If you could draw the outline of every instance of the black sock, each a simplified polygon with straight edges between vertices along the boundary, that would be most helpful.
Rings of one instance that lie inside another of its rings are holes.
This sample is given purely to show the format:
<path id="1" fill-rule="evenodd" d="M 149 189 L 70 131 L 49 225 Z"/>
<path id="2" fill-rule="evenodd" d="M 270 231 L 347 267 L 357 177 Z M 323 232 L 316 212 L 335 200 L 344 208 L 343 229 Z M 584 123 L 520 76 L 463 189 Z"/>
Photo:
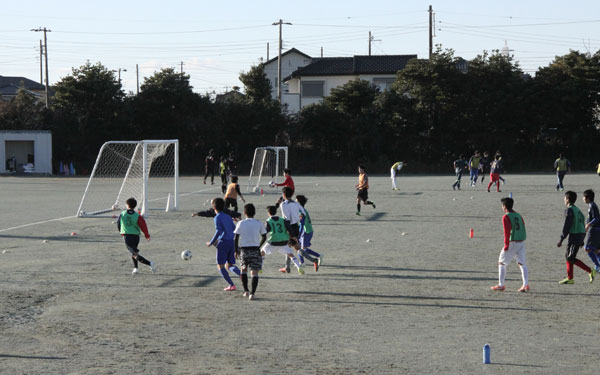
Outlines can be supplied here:
<path id="1" fill-rule="evenodd" d="M 247 273 L 243 273 L 239 276 L 241 276 L 242 284 L 243 284 L 243 288 L 245 292 L 248 292 L 248 277 Z"/>
<path id="2" fill-rule="evenodd" d="M 148 265 L 150 265 L 150 262 L 142 256 L 140 255 L 138 255 L 137 258 L 137 260 L 143 264 Z"/>
<path id="3" fill-rule="evenodd" d="M 252 276 L 251 280 L 252 284 L 252 290 L 250 294 L 255 294 L 257 287 L 259 279 L 259 276 Z"/>
<path id="4" fill-rule="evenodd" d="M 134 268 L 138 268 L 138 262 L 132 255 L 132 259 L 134 266 Z"/>
<path id="5" fill-rule="evenodd" d="M 361 203 L 357 204 L 357 212 L 360 212 L 360 204 Z"/>

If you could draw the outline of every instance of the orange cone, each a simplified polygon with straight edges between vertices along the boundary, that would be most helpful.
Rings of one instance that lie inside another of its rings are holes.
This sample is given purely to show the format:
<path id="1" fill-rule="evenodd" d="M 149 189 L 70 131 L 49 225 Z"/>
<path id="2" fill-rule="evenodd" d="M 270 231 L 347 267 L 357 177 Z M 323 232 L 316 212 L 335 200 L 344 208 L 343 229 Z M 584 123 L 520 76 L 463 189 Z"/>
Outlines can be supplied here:
<path id="1" fill-rule="evenodd" d="M 473 239 L 471 238 L 474 238 L 474 232 L 473 228 L 470 228 L 469 237 L 469 238 Z"/>
<path id="2" fill-rule="evenodd" d="M 261 195 L 264 195 L 264 192 L 262 188 L 261 189 L 260 191 Z"/>

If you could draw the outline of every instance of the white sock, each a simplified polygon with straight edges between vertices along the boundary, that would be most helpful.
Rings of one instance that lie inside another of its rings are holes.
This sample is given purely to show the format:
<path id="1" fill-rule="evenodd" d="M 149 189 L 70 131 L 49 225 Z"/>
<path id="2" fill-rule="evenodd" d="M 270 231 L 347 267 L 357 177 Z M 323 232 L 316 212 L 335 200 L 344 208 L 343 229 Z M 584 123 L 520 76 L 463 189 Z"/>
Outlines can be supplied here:
<path id="1" fill-rule="evenodd" d="M 506 274 L 506 265 L 500 264 L 499 265 L 499 286 L 504 286 Z"/>
<path id="2" fill-rule="evenodd" d="M 300 268 L 300 264 L 297 258 L 295 256 L 291 258 L 291 259 L 297 268 Z"/>
<path id="3" fill-rule="evenodd" d="M 523 282 L 523 286 L 529 285 L 528 284 L 528 269 L 526 265 L 520 265 L 522 276 Z"/>

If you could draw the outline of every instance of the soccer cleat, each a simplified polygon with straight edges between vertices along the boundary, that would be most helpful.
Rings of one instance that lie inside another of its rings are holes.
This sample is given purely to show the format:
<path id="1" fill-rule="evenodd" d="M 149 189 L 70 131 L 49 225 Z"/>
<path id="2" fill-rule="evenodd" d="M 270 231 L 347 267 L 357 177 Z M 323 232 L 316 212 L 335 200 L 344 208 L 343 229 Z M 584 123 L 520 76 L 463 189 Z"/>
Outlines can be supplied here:
<path id="1" fill-rule="evenodd" d="M 356 213 L 357 216 L 361 216 L 360 212 L 358 210 Z"/>
<path id="2" fill-rule="evenodd" d="M 236 291 L 236 289 L 237 289 L 235 285 L 231 285 L 229 286 L 225 288 L 224 287 L 224 291 Z"/>
<path id="3" fill-rule="evenodd" d="M 285 267 L 282 268 L 278 270 L 281 272 L 284 273 L 290 273 L 290 269 Z"/>
<path id="4" fill-rule="evenodd" d="M 322 252 L 318 258 L 318 265 L 321 266 L 322 260 L 324 258 L 324 254 Z"/>
<path id="5" fill-rule="evenodd" d="M 503 291 L 505 290 L 505 286 L 495 285 L 497 286 L 493 286 L 489 288 L 492 290 L 497 291 Z"/>
<path id="6" fill-rule="evenodd" d="M 594 280 L 596 274 L 596 270 L 594 269 L 593 268 L 589 274 L 589 281 L 591 284 Z"/>
<path id="7" fill-rule="evenodd" d="M 255 299 L 254 294 L 250 294 L 249 296 L 249 300 L 254 300 Z"/>
<path id="8" fill-rule="evenodd" d="M 453 190 L 457 190 L 456 189 L 455 185 L 452 185 Z"/>
<path id="9" fill-rule="evenodd" d="M 522 286 L 522 287 L 518 289 L 518 292 L 526 292 L 530 291 L 530 287 L 527 285 L 526 285 Z"/>
<path id="10" fill-rule="evenodd" d="M 305 273 L 304 269 L 301 267 L 298 268 L 298 272 L 300 275 L 304 275 Z"/>
<path id="11" fill-rule="evenodd" d="M 600 266 L 597 266 L 595 267 L 596 273 L 600 272 Z"/>
<path id="12" fill-rule="evenodd" d="M 318 272 L 319 266 L 318 261 L 316 261 L 315 260 L 314 265 L 315 272 Z"/>
<path id="13" fill-rule="evenodd" d="M 376 207 L 375 203 L 372 203 L 373 208 L 376 209 Z"/>
<path id="14" fill-rule="evenodd" d="M 151 261 L 149 266 L 151 269 L 152 273 L 156 273 L 156 270 L 155 263 Z"/>
<path id="15" fill-rule="evenodd" d="M 138 274 L 139 271 L 137 267 L 132 270 L 132 274 Z"/>
<path id="16" fill-rule="evenodd" d="M 502 180 L 502 181 L 503 186 L 506 182 L 505 180 Z"/>
<path id="17" fill-rule="evenodd" d="M 245 291 L 242 296 L 244 297 L 248 297 L 249 296 L 249 292 L 247 291 Z"/>
<path id="18" fill-rule="evenodd" d="M 568 278 L 562 279 L 564 280 L 559 281 L 559 284 L 574 284 L 574 280 L 567 277 Z"/>

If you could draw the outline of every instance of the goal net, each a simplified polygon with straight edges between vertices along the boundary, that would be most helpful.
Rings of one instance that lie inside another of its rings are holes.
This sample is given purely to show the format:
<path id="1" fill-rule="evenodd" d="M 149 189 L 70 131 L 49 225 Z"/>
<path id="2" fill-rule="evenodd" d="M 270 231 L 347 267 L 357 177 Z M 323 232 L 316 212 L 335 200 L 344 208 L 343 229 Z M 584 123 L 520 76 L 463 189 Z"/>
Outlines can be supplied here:
<path id="1" fill-rule="evenodd" d="M 171 204 L 173 209 L 177 209 L 178 177 L 178 140 L 143 140 L 141 141 L 110 141 L 103 144 L 98 155 L 77 212 L 77 217 L 99 217 L 111 215 L 116 211 L 120 211 L 126 209 L 125 201 L 133 196 L 138 202 L 137 208 L 145 216 L 150 209 L 160 208 L 165 209 L 165 204 Z"/>
<path id="2" fill-rule="evenodd" d="M 270 180 L 271 181 L 278 183 L 282 178 L 284 170 L 288 165 L 288 147 L 283 147 L 272 146 L 268 147 L 260 147 L 255 149 L 252 166 L 249 178 L 248 187 L 248 192 L 258 192 L 262 188 L 268 188 Z"/>

